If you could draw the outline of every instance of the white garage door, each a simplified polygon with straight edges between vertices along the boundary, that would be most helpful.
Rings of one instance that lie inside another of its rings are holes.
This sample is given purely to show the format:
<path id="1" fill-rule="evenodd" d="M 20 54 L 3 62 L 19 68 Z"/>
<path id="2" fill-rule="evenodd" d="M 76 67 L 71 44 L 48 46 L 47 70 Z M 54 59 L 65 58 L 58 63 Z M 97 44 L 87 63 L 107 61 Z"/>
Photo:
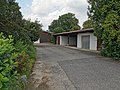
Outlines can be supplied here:
<path id="1" fill-rule="evenodd" d="M 84 49 L 90 49 L 90 35 L 85 35 L 81 37 L 82 47 Z"/>

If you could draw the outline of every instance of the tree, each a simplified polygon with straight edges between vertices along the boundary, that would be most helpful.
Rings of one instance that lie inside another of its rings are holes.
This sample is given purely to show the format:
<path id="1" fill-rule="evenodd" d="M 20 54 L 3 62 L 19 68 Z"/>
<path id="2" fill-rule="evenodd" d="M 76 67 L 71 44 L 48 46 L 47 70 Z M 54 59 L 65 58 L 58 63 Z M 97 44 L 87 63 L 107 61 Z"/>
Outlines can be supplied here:
<path id="1" fill-rule="evenodd" d="M 31 38 L 29 39 L 33 42 L 38 40 L 39 38 L 40 33 L 42 30 L 42 24 L 38 24 L 40 23 L 38 21 L 32 22 L 29 20 L 24 20 L 24 28 L 27 32 L 27 35 Z"/>
<path id="2" fill-rule="evenodd" d="M 19 9 L 21 8 L 19 7 L 17 2 L 14 1 L 16 0 L 0 0 L 0 32 L 3 32 L 6 37 L 9 37 L 7 36 L 12 35 L 14 39 L 15 44 L 18 40 L 20 40 L 26 43 L 30 43 L 35 41 L 38 40 L 39 36 L 39 32 L 41 31 L 42 27 L 41 23 L 40 25 L 38 21 L 32 22 L 28 20 L 24 20 L 22 19 L 22 15 Z"/>
<path id="3" fill-rule="evenodd" d="M 59 16 L 58 20 L 53 20 L 53 21 L 49 27 L 49 29 L 51 32 L 55 32 L 55 33 L 59 32 L 65 32 L 73 30 L 76 26 L 78 30 L 79 28 L 80 30 L 80 26 L 78 25 L 79 21 L 78 20 L 75 16 L 76 15 L 72 13 L 69 13 Z M 57 30 L 61 30 L 56 32 L 56 30 L 57 27 Z M 74 27 L 74 28 L 73 29 L 73 27 Z"/>
<path id="4" fill-rule="evenodd" d="M 39 31 L 40 31 L 42 26 L 38 21 L 32 22 L 28 20 L 24 20 L 23 21 L 21 12 L 19 11 L 20 7 L 17 5 L 19 4 L 14 1 L 16 0 L 0 0 L 0 90 L 23 90 L 25 83 L 26 79 L 22 80 L 18 79 L 21 78 L 23 74 L 24 75 L 29 76 L 31 70 L 35 60 L 36 55 L 35 54 L 36 51 L 34 47 L 32 42 L 33 42 L 39 38 Z"/>
<path id="5" fill-rule="evenodd" d="M 59 27 L 59 23 L 58 20 L 53 20 L 53 21 L 49 27 L 49 30 L 52 32 L 54 32 L 54 29 L 58 27 Z"/>
<path id="6" fill-rule="evenodd" d="M 59 33 L 64 32 L 63 28 L 59 27 L 58 27 L 54 29 L 54 33 Z"/>
<path id="7" fill-rule="evenodd" d="M 23 23 L 22 22 L 22 15 L 20 11 L 19 12 L 20 7 L 17 5 L 19 4 L 14 1 L 16 0 L 0 0 L 0 25 L 1 29 L 0 27 L 0 32 L 2 32 L 6 35 L 4 36 L 13 35 L 14 39 L 15 37 L 18 38 L 16 37 L 20 38 L 19 35 L 20 37 L 21 28 Z"/>
<path id="8" fill-rule="evenodd" d="M 94 32 L 97 37 L 101 40 L 104 45 L 104 49 L 102 50 L 104 55 L 112 57 L 116 59 L 120 59 L 120 1 L 118 0 L 88 0 L 88 2 L 90 5 L 88 9 L 89 10 L 88 14 L 93 23 L 93 25 L 95 32 Z"/>
<path id="9" fill-rule="evenodd" d="M 80 30 L 82 28 L 79 26 L 76 26 L 72 27 L 71 31 Z"/>
<path id="10" fill-rule="evenodd" d="M 94 27 L 92 25 L 92 21 L 91 20 L 86 20 L 83 24 L 83 28 L 85 29 Z"/>

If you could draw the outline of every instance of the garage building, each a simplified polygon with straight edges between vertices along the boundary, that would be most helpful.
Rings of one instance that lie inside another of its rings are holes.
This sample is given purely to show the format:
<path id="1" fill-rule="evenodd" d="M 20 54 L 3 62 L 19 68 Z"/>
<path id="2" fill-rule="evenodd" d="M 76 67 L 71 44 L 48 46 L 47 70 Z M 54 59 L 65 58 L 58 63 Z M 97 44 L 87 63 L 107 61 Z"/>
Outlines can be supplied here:
<path id="1" fill-rule="evenodd" d="M 56 39 L 56 44 L 61 45 L 66 45 L 64 46 L 70 45 L 68 46 L 73 46 L 84 49 L 97 50 L 98 50 L 100 45 L 98 43 L 97 37 L 93 35 L 94 30 L 92 28 L 90 29 L 85 29 L 73 31 L 60 33 L 54 34 L 54 35 Z"/>

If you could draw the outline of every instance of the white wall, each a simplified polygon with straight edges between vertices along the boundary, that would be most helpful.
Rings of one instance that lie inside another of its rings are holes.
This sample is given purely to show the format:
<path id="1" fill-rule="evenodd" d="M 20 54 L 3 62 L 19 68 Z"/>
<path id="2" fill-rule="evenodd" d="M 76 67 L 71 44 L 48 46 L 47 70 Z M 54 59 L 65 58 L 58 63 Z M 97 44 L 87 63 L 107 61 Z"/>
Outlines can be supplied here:
<path id="1" fill-rule="evenodd" d="M 40 37 L 37 42 L 36 40 L 34 43 L 40 43 Z"/>
<path id="2" fill-rule="evenodd" d="M 69 37 L 69 45 L 76 45 L 77 39 L 76 41 L 76 37 Z"/>
<path id="3" fill-rule="evenodd" d="M 82 37 L 84 35 L 90 35 L 90 49 L 93 50 L 97 50 L 97 37 L 92 34 L 94 33 L 79 33 L 77 36 L 77 46 L 78 48 L 82 48 L 81 36 Z"/>
<path id="4" fill-rule="evenodd" d="M 66 36 L 60 36 L 60 45 L 67 45 L 68 43 L 68 37 Z"/>
<path id="5" fill-rule="evenodd" d="M 97 38 L 98 37 L 94 36 L 93 32 L 90 37 L 91 38 L 90 41 L 90 49 L 95 50 L 97 50 Z"/>

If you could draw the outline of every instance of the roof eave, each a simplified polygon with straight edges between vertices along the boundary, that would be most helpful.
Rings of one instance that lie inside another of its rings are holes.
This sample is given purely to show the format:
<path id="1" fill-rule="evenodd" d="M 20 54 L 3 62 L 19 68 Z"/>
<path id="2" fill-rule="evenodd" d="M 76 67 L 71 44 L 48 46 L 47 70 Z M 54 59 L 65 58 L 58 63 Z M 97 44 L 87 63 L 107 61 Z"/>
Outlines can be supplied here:
<path id="1" fill-rule="evenodd" d="M 63 35 L 71 34 L 76 33 L 85 33 L 90 32 L 94 32 L 93 28 L 88 28 L 90 29 L 83 29 L 74 31 L 66 32 L 61 33 L 53 34 L 54 36 Z"/>

